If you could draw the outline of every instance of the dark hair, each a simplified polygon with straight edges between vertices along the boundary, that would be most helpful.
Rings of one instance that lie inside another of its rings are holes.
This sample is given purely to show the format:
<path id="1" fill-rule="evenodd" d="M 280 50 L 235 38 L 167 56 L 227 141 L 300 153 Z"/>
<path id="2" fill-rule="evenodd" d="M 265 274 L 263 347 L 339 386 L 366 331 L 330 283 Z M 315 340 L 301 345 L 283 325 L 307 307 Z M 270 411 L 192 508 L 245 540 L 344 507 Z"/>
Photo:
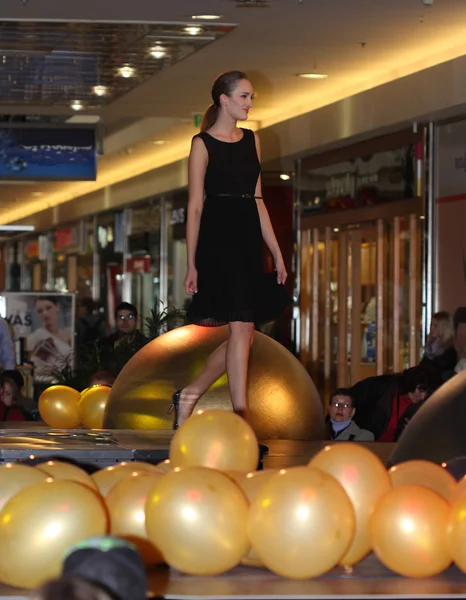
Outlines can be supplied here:
<path id="1" fill-rule="evenodd" d="M 15 370 L 4 370 L 0 376 L 0 387 L 6 379 L 13 381 L 16 385 L 19 391 L 24 387 L 24 379 L 22 375 L 18 370 L 14 369 Z"/>
<path id="2" fill-rule="evenodd" d="M 213 102 L 207 109 L 204 114 L 201 124 L 200 129 L 201 132 L 208 130 L 214 125 L 218 117 L 220 106 L 220 98 L 223 93 L 229 97 L 241 80 L 247 79 L 246 73 L 236 70 L 232 71 L 228 71 L 218 76 L 212 87 L 211 94 Z"/>
<path id="3" fill-rule="evenodd" d="M 126 302 L 121 302 L 115 309 L 115 319 L 117 316 L 119 311 L 124 310 L 126 310 L 132 313 L 133 313 L 137 318 L 138 314 L 136 307 L 130 303 Z"/>
<path id="4" fill-rule="evenodd" d="M 2 388 L 7 384 L 11 385 L 12 391 L 12 402 L 11 406 L 17 408 L 22 412 L 24 408 L 24 398 L 21 392 L 21 388 L 18 387 L 16 379 L 3 375 L 2 380 Z"/>
<path id="5" fill-rule="evenodd" d="M 95 307 L 95 303 L 93 299 L 89 297 L 84 297 L 79 300 L 79 306 L 84 308 L 89 312 L 87 313 L 92 313 Z"/>
<path id="6" fill-rule="evenodd" d="M 103 588 L 92 582 L 80 577 L 66 577 L 66 576 L 48 582 L 35 592 L 34 600 L 115 600 L 115 596 L 112 595 Z"/>
<path id="7" fill-rule="evenodd" d="M 35 303 L 37 303 L 39 301 L 48 301 L 58 306 L 59 302 L 58 297 L 54 296 L 37 296 L 35 299 Z"/>
<path id="8" fill-rule="evenodd" d="M 433 380 L 434 375 L 417 366 L 405 371 L 403 375 L 404 379 L 404 388 L 407 394 L 415 391 L 418 387 L 425 390 L 430 394 L 437 386 Z"/>
<path id="9" fill-rule="evenodd" d="M 333 399 L 337 396 L 343 396 L 348 398 L 351 402 L 353 408 L 355 408 L 355 401 L 349 388 L 337 388 L 331 395 L 329 401 L 329 405 Z"/>

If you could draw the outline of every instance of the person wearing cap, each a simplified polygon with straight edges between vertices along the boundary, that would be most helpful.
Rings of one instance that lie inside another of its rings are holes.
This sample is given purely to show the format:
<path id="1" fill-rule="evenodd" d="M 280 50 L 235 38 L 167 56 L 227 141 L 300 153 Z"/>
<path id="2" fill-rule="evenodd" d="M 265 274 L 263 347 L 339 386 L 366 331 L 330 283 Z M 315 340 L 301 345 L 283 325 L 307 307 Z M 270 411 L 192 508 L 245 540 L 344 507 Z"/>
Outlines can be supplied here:
<path id="1" fill-rule="evenodd" d="M 37 591 L 34 600 L 146 600 L 148 582 L 143 561 L 135 546 L 121 539 L 107 536 L 88 539 L 74 546 L 65 557 L 61 577 L 48 582 Z"/>

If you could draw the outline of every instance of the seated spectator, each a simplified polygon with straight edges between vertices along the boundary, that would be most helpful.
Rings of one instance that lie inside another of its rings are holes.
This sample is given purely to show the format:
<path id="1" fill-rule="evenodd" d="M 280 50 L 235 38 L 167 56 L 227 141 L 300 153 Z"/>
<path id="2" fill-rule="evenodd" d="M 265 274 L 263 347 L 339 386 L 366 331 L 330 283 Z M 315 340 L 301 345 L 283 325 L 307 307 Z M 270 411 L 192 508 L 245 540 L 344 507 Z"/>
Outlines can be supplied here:
<path id="1" fill-rule="evenodd" d="M 456 365 L 458 358 L 454 343 L 455 339 L 453 326 L 453 322 L 449 313 L 442 311 L 433 315 L 430 328 L 430 332 L 427 340 L 424 357 L 421 362 L 422 368 L 438 369 L 443 382 L 454 375 Z"/>
<path id="2" fill-rule="evenodd" d="M 103 343 L 108 346 L 116 347 L 123 344 L 127 344 L 133 346 L 138 350 L 150 341 L 142 334 L 138 328 L 138 313 L 135 306 L 126 302 L 122 302 L 115 308 L 115 315 L 116 331 L 112 334 L 104 339 Z"/>
<path id="3" fill-rule="evenodd" d="M 389 388 L 378 401 L 374 409 L 371 426 L 370 428 L 373 432 L 377 441 L 392 442 L 396 441 L 396 436 L 400 434 L 399 425 L 401 420 L 401 424 L 400 429 L 406 422 L 408 413 L 404 413 L 408 408 L 423 402 L 427 399 L 432 390 L 431 383 L 428 372 L 419 367 L 415 367 L 405 372 L 403 378 L 394 385 Z M 416 411 L 412 407 L 410 411 Z"/>
<path id="4" fill-rule="evenodd" d="M 357 441 L 361 442 L 374 440 L 374 434 L 367 430 L 361 429 L 353 420 L 356 411 L 353 399 L 349 389 L 341 388 L 334 391 L 329 401 L 328 419 L 330 430 L 331 439 L 341 441 Z"/>
<path id="5" fill-rule="evenodd" d="M 24 381 L 20 373 L 15 370 L 11 370 L 2 372 L 0 380 L 0 422 L 15 422 L 26 421 L 28 417 L 24 405 L 24 398 L 22 392 Z"/>

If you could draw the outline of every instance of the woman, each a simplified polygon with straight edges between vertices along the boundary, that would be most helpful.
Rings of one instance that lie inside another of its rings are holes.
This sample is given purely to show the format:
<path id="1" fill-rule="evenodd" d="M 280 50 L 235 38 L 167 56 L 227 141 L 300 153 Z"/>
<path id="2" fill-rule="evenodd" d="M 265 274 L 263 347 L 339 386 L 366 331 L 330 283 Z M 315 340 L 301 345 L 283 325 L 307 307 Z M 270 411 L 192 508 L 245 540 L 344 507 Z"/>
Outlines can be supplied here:
<path id="1" fill-rule="evenodd" d="M 442 380 L 445 381 L 453 375 L 457 361 L 457 353 L 454 344 L 454 331 L 452 319 L 448 312 L 442 311 L 433 315 L 431 322 L 430 331 L 427 341 L 424 356 L 420 366 L 431 370 L 437 370 Z"/>
<path id="2" fill-rule="evenodd" d="M 6 377 L 2 377 L 2 386 L 0 390 L 1 395 L 0 400 L 0 422 L 14 422 L 25 421 L 27 420 L 25 412 L 23 407 L 24 399 L 19 388 L 13 379 Z"/>
<path id="3" fill-rule="evenodd" d="M 35 330 L 27 339 L 27 348 L 30 354 L 30 357 L 35 367 L 39 371 L 39 375 L 48 375 L 43 369 L 56 367 L 63 363 L 70 353 L 72 349 L 71 342 L 71 332 L 59 328 L 59 311 L 58 298 L 54 296 L 38 296 L 35 302 L 35 309 L 37 315 L 42 322 L 43 326 Z"/>
<path id="4" fill-rule="evenodd" d="M 218 76 L 211 91 L 213 102 L 206 111 L 201 126 L 201 133 L 193 137 L 189 161 L 189 191 L 187 233 L 188 266 L 185 281 L 186 292 L 194 297 L 187 311 L 190 322 L 203 326 L 229 325 L 228 341 L 219 346 L 209 357 L 203 371 L 184 389 L 175 392 L 170 410 L 175 410 L 175 428 L 182 424 L 190 415 L 199 398 L 222 375 L 227 372 L 233 411 L 247 419 L 247 379 L 249 355 L 256 323 L 274 320 L 290 302 L 284 287 L 287 277 L 285 266 L 262 196 L 260 172 L 260 150 L 258 137 L 251 131 L 237 127 L 237 121 L 245 121 L 252 106 L 253 88 L 245 74 L 239 71 L 231 71 Z M 262 253 L 263 239 L 273 255 L 276 272 L 267 274 L 263 272 Z"/>

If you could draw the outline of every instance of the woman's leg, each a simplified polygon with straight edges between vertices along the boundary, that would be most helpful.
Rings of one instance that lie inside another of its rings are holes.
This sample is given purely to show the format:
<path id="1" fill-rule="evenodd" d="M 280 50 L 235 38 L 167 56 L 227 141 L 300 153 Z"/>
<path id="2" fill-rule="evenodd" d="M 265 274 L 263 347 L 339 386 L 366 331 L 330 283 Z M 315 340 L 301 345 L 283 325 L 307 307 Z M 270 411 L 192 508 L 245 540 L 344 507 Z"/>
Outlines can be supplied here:
<path id="1" fill-rule="evenodd" d="M 219 378 L 226 372 L 226 356 L 227 342 L 224 342 L 211 353 L 207 360 L 204 368 L 200 374 L 189 384 L 182 390 L 180 395 L 179 418 L 179 426 L 190 416 L 196 404 L 200 398 L 210 387 Z"/>
<path id="2" fill-rule="evenodd" d="M 228 378 L 231 399 L 234 411 L 241 416 L 247 419 L 247 383 L 249 362 L 250 350 L 254 337 L 254 323 L 234 322 L 229 323 L 230 333 L 226 351 L 226 367 Z"/>

